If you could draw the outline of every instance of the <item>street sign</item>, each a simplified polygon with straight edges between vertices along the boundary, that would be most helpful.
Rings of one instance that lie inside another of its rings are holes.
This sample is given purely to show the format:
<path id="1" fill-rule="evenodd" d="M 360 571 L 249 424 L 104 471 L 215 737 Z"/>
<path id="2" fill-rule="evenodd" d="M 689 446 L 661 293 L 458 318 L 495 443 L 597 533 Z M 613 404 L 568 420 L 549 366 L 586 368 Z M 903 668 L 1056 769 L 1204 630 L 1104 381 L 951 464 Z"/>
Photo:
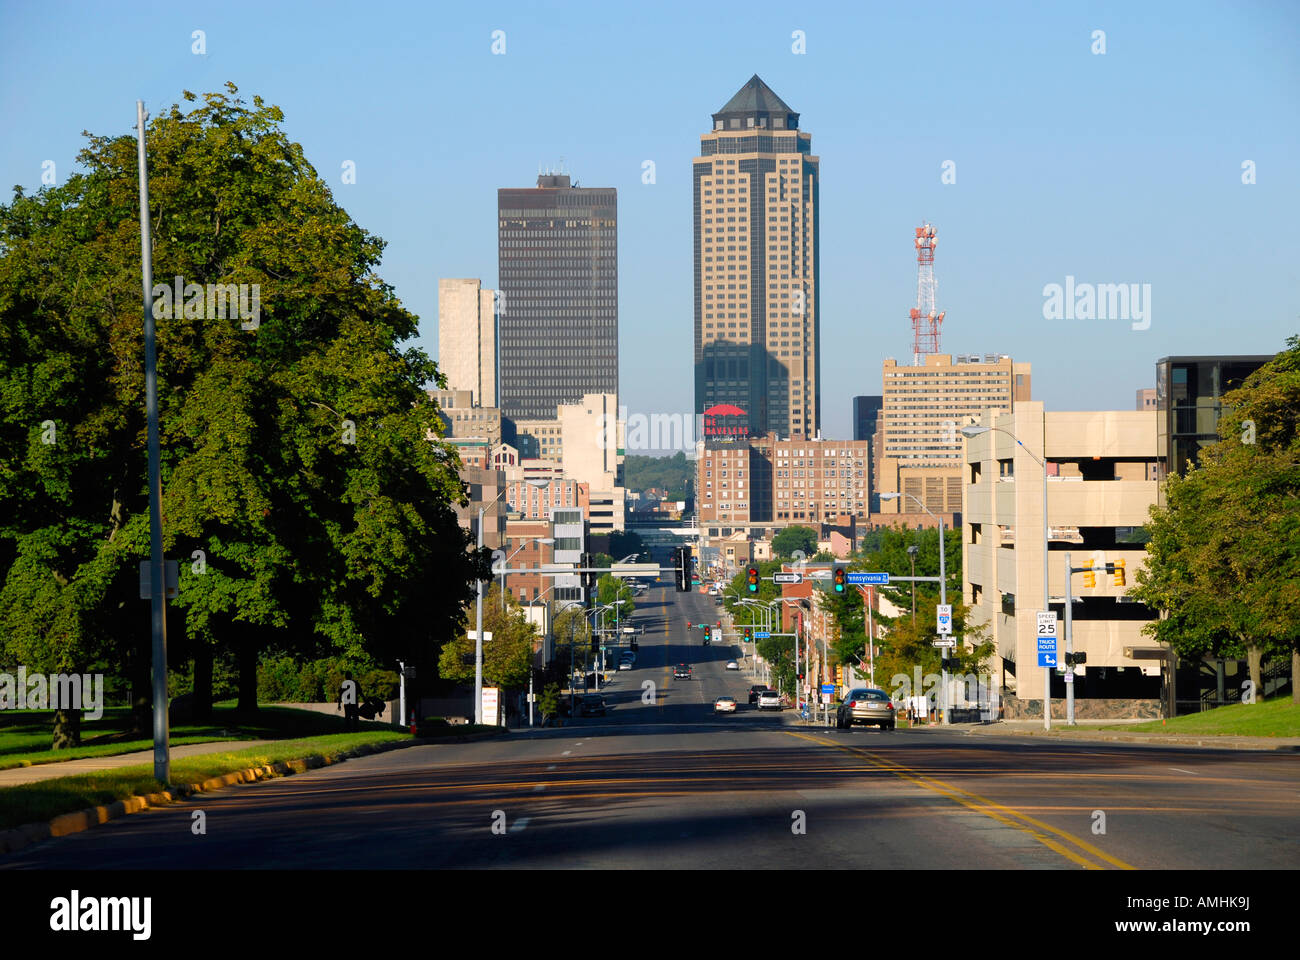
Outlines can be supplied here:
<path id="1" fill-rule="evenodd" d="M 818 580 L 827 580 L 831 579 L 831 571 L 828 569 L 811 570 L 804 575 L 807 579 Z"/>
<path id="2" fill-rule="evenodd" d="M 1050 652 L 1055 653 L 1057 650 L 1057 641 L 1055 637 L 1037 637 L 1037 648 L 1039 652 Z"/>
<path id="3" fill-rule="evenodd" d="M 797 584 L 802 583 L 803 577 L 801 573 L 785 572 L 782 572 L 773 574 L 773 582 L 779 584 Z"/>
<path id="4" fill-rule="evenodd" d="M 1040 650 L 1038 654 L 1038 665 L 1041 667 L 1057 667 L 1057 655 L 1054 649 L 1050 652 Z"/>
<path id="5" fill-rule="evenodd" d="M 823 695 L 828 695 L 833 694 L 834 690 L 834 684 L 822 684 L 820 690 Z"/>
<path id="6" fill-rule="evenodd" d="M 167 599 L 175 599 L 178 595 L 178 581 L 179 565 L 178 561 L 164 559 L 162 563 L 165 595 Z M 151 560 L 140 561 L 139 584 L 139 599 L 151 599 L 152 589 Z"/>
<path id="7" fill-rule="evenodd" d="M 955 647 L 956 643 L 955 639 L 940 639 L 932 641 L 932 646 L 938 647 L 949 648 Z"/>
<path id="8" fill-rule="evenodd" d="M 771 635 L 770 632 L 762 631 L 756 631 L 754 634 L 755 638 L 761 639 L 764 638 L 770 638 Z"/>
<path id="9" fill-rule="evenodd" d="M 1036 635 L 1040 638 L 1057 636 L 1057 615 L 1055 611 L 1038 611 L 1036 614 Z"/>
<path id="10" fill-rule="evenodd" d="M 855 585 L 888 585 L 890 582 L 890 574 L 887 572 L 855 572 L 851 571 L 846 574 L 847 583 Z"/>
<path id="11" fill-rule="evenodd" d="M 722 630 L 716 627 L 711 629 L 711 643 L 720 645 L 722 642 Z"/>
<path id="12" fill-rule="evenodd" d="M 483 642 L 489 642 L 493 639 L 493 635 L 491 631 L 483 631 Z M 472 630 L 467 630 L 467 636 L 469 640 L 477 640 L 478 631 Z"/>
<path id="13" fill-rule="evenodd" d="M 948 635 L 952 634 L 952 605 L 948 604 L 936 604 L 938 631 L 939 634 Z"/>

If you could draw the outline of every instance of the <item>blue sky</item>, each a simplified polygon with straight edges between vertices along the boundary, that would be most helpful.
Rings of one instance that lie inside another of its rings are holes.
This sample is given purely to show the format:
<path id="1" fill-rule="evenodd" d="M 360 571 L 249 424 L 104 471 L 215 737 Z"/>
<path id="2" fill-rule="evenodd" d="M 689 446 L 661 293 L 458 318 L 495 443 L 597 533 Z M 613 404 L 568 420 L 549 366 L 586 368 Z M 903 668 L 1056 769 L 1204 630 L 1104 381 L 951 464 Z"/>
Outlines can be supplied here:
<path id="1" fill-rule="evenodd" d="M 1288 2 L 817 4 L 803 11 L 778 3 L 531 3 L 476 5 L 425 3 L 43 3 L 9 0 L 0 9 L 0 184 L 39 188 L 43 161 L 53 160 L 62 183 L 88 130 L 101 135 L 130 133 L 138 97 L 155 113 L 190 91 L 217 91 L 227 81 L 284 109 L 286 127 L 357 222 L 389 242 L 381 273 L 421 321 L 421 345 L 436 356 L 437 279 L 472 275 L 496 284 L 495 189 L 533 184 L 539 165 L 563 165 L 582 185 L 619 188 L 621 391 L 630 413 L 686 413 L 692 408 L 691 163 L 711 116 L 755 72 L 798 112 L 821 161 L 822 423 L 828 437 L 849 436 L 852 396 L 880 392 L 882 358 L 911 356 L 908 310 L 915 302 L 914 227 L 929 219 L 940 232 L 936 263 L 945 353 L 1000 352 L 1033 364 L 1035 397 L 1052 409 L 1132 409 L 1136 388 L 1153 385 L 1155 359 L 1170 354 L 1275 352 L 1300 326 L 1300 7 Z M 1046 320 L 1043 288 L 1069 276 L 1078 282 L 1151 284 L 1150 327 L 1136 331 L 1128 320 Z M 192 31 L 205 31 L 206 56 L 192 53 Z M 505 31 L 505 55 L 492 54 L 492 31 Z M 357 184 L 340 183 L 346 160 L 356 163 Z M 641 183 L 645 159 L 656 163 L 656 183 Z M 956 183 L 940 183 L 945 161 L 955 163 Z M 1095 30 L 1105 32 L 1105 54 L 1092 53 Z M 795 30 L 804 31 L 806 53 L 792 52 Z M 1255 184 L 1242 184 L 1245 162 L 1254 163 Z"/>

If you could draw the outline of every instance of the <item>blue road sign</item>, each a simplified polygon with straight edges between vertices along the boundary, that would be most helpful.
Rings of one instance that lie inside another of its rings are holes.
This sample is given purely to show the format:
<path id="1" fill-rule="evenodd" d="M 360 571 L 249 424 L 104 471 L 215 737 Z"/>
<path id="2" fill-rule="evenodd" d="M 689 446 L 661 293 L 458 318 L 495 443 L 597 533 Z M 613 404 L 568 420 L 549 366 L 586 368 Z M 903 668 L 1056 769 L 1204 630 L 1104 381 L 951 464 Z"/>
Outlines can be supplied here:
<path id="1" fill-rule="evenodd" d="M 1040 654 L 1045 652 L 1049 652 L 1054 654 L 1057 650 L 1057 639 L 1054 637 L 1037 637 L 1037 648 Z"/>
<path id="2" fill-rule="evenodd" d="M 864 572 L 860 571 L 856 572 L 851 571 L 846 574 L 847 583 L 855 585 L 888 585 L 890 582 L 890 574 L 887 572 Z"/>
<path id="3" fill-rule="evenodd" d="M 1041 667 L 1057 667 L 1057 655 L 1054 650 L 1050 652 L 1040 650 L 1038 656 L 1038 665 Z"/>
<path id="4" fill-rule="evenodd" d="M 823 684 L 821 687 L 821 694 L 833 695 L 834 691 L 834 684 Z"/>
<path id="5" fill-rule="evenodd" d="M 758 631 L 753 634 L 757 638 L 770 638 L 771 635 L 770 632 L 762 631 Z"/>

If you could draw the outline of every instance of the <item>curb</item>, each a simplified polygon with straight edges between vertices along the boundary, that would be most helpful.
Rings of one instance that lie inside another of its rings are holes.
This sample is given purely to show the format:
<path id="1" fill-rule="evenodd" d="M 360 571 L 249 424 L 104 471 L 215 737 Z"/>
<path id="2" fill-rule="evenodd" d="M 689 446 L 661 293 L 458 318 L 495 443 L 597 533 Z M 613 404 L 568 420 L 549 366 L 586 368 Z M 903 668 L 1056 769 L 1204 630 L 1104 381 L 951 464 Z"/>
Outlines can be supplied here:
<path id="1" fill-rule="evenodd" d="M 330 758 L 317 755 L 249 768 L 209 778 L 201 782 L 175 786 L 169 790 L 138 796 L 133 796 L 111 803 L 57 816 L 48 821 L 23 825 L 0 833 L 0 855 L 12 853 L 39 842 L 80 832 L 130 814 L 176 802 L 198 793 L 219 789 L 235 784 L 287 776 L 365 756 L 439 741 L 419 739 L 376 744 L 364 744 Z M 481 739 L 481 736 L 467 735 L 460 740 Z"/>
<path id="2" fill-rule="evenodd" d="M 997 729 L 997 724 L 965 731 L 966 735 L 977 735 L 987 730 L 989 734 L 1051 738 L 1066 740 L 1135 743 L 1144 743 L 1173 746 L 1184 746 L 1236 750 L 1249 750 L 1270 752 L 1300 752 L 1300 744 L 1286 743 L 1268 743 L 1269 738 L 1259 737 L 1247 742 L 1227 742 L 1225 738 L 1235 735 L 1212 736 L 1183 736 L 1163 734 L 1118 734 L 1065 731 L 1060 732 L 1035 730 Z M 1236 735 L 1239 741 L 1243 735 Z"/>

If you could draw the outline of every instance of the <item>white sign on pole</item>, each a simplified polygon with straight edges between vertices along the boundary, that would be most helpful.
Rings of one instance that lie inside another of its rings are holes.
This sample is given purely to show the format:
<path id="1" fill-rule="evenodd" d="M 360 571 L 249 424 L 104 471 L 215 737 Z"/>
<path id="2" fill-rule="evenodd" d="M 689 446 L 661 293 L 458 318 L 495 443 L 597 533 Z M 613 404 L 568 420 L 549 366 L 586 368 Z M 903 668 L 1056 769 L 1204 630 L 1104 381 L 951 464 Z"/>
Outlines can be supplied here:
<path id="1" fill-rule="evenodd" d="M 950 635 L 952 632 L 952 604 L 936 604 L 938 633 L 944 635 Z"/>
<path id="2" fill-rule="evenodd" d="M 499 698 L 499 688 L 489 687 L 482 687 L 482 710 L 483 722 L 488 725 L 496 725 L 498 721 L 500 699 Z"/>
<path id="3" fill-rule="evenodd" d="M 478 640 L 478 631 L 474 630 L 467 630 L 467 638 L 470 640 Z M 493 635 L 491 631 L 483 631 L 483 642 L 489 642 L 493 639 Z"/>
<path id="4" fill-rule="evenodd" d="M 1055 611 L 1038 611 L 1036 614 L 1036 620 L 1037 628 L 1036 635 L 1040 638 L 1055 638 L 1057 635 L 1057 615 Z"/>

